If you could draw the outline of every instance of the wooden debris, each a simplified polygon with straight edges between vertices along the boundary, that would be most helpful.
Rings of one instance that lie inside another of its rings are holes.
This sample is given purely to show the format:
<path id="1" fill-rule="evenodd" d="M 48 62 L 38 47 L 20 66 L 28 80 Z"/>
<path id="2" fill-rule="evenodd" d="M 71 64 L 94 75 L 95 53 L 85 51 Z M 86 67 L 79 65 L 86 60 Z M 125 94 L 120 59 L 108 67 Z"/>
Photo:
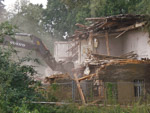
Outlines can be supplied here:
<path id="1" fill-rule="evenodd" d="M 93 32 L 93 37 L 94 35 L 101 36 L 105 37 L 105 31 L 108 31 L 108 34 L 111 35 L 115 33 L 117 34 L 117 35 L 116 39 L 117 38 L 121 36 L 126 32 L 130 30 L 136 29 L 144 26 L 144 25 L 148 22 L 144 21 L 146 17 L 147 16 L 141 15 L 132 15 L 128 14 L 124 15 L 120 14 L 122 15 L 118 15 L 106 17 L 90 18 L 86 18 L 85 20 L 91 21 L 91 25 L 87 26 L 80 24 L 75 24 L 78 26 L 82 29 L 77 32 L 76 31 L 72 38 L 74 38 L 85 39 L 89 37 L 89 34 L 92 30 Z"/>
<path id="2" fill-rule="evenodd" d="M 95 18 L 87 18 L 84 20 L 91 20 L 89 21 L 94 20 L 94 21 L 97 20 L 95 21 L 100 20 L 105 20 L 107 18 L 103 17 L 97 17 Z"/>
<path id="3" fill-rule="evenodd" d="M 128 31 L 129 30 L 126 30 L 124 31 L 114 38 L 118 38 Z"/>
<path id="4" fill-rule="evenodd" d="M 84 76 L 78 79 L 79 82 L 83 80 L 88 79 L 89 80 L 95 76 L 96 76 L 96 73 L 92 74 L 89 75 L 85 76 Z"/>
<path id="5" fill-rule="evenodd" d="M 146 22 L 140 22 L 142 23 L 138 23 L 125 27 L 113 30 L 113 32 L 117 32 L 126 31 L 138 28 L 143 26 L 143 24 L 144 26 Z"/>
<path id="6" fill-rule="evenodd" d="M 103 55 L 99 54 L 91 54 L 91 58 L 100 59 L 98 60 L 102 59 L 100 60 L 105 59 L 125 59 L 126 57 L 123 58 L 122 56 L 118 57 L 114 56 Z"/>
<path id="7" fill-rule="evenodd" d="M 98 98 L 100 99 L 95 100 L 89 104 L 95 104 L 99 102 L 103 99 L 105 98 Z"/>
<path id="8" fill-rule="evenodd" d="M 78 89 L 82 102 L 83 105 L 86 105 L 85 98 L 81 87 L 77 76 L 78 75 L 74 74 L 75 81 L 77 85 Z"/>
<path id="9" fill-rule="evenodd" d="M 44 83 L 47 83 L 51 84 L 55 82 L 55 80 L 62 79 L 70 79 L 71 80 L 70 76 L 67 74 L 55 74 L 48 77 L 45 77 Z"/>
<path id="10" fill-rule="evenodd" d="M 77 23 L 76 26 L 83 28 L 86 28 L 86 26 L 82 24 Z"/>
<path id="11" fill-rule="evenodd" d="M 120 56 L 121 58 L 130 59 L 137 59 L 138 55 L 135 53 L 133 52 L 135 51 L 131 51 L 131 52 L 124 54 Z"/>
<path id="12" fill-rule="evenodd" d="M 110 60 L 98 60 L 100 61 L 96 64 L 99 64 L 99 67 L 96 71 L 96 73 L 89 75 L 84 76 L 78 79 L 79 81 L 89 79 L 91 79 L 96 76 L 99 76 L 99 74 L 97 74 L 107 67 L 113 65 L 120 65 L 135 64 L 150 64 L 150 61 L 141 60 L 129 59 L 112 59 Z M 91 61 L 89 64 L 90 66 Z"/>

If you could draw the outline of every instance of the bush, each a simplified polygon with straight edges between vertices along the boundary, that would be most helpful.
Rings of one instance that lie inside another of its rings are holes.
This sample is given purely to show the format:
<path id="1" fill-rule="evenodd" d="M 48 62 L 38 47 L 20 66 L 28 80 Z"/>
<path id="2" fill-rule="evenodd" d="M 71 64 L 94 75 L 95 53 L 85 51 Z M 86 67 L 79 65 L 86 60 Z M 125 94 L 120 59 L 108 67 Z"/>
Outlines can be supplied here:
<path id="1" fill-rule="evenodd" d="M 0 48 L 0 110 L 3 112 L 12 112 L 13 108 L 17 106 L 21 106 L 23 101 L 31 101 L 36 100 L 37 96 L 36 96 L 37 94 L 34 89 L 35 83 L 30 77 L 34 75 L 35 72 L 32 66 L 23 65 L 21 64 L 25 61 L 24 60 L 20 60 L 17 62 L 13 60 L 11 56 L 15 51 L 10 47 L 6 48 L 8 49 Z M 14 35 L 15 27 L 14 27 L 7 22 L 0 24 L 0 39 L 3 39 L 5 35 L 9 35 L 12 36 Z"/>
<path id="2" fill-rule="evenodd" d="M 12 52 L 5 51 L 1 49 L 0 50 L 0 93 L 0 108 L 7 112 L 12 111 L 13 107 L 21 105 L 21 104 L 24 99 L 27 101 L 32 101 L 36 99 L 37 98 L 36 93 L 34 90 L 34 84 L 35 82 L 28 76 L 33 76 L 34 72 L 35 73 L 34 69 L 30 66 L 21 65 L 21 63 L 19 62 L 15 62 L 10 59 L 11 53 Z"/>

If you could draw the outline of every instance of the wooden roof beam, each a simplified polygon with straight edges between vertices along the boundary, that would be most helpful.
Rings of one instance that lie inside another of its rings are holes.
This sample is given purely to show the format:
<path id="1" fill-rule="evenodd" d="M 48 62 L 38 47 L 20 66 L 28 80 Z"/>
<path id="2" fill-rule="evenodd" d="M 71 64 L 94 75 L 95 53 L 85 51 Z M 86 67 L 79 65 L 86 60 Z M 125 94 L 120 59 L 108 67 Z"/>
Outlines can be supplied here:
<path id="1" fill-rule="evenodd" d="M 81 28 L 86 28 L 86 26 L 82 24 L 76 23 L 75 25 Z"/>
<path id="2" fill-rule="evenodd" d="M 106 19 L 105 17 L 96 17 L 94 18 L 86 18 L 85 20 L 91 21 L 94 20 L 98 20 L 102 21 Z"/>
<path id="3" fill-rule="evenodd" d="M 133 25 L 127 27 L 119 28 L 121 29 L 112 30 L 112 32 L 119 32 L 129 30 L 135 29 L 143 26 L 147 23 L 145 22 L 140 22 L 142 23 L 137 23 Z"/>

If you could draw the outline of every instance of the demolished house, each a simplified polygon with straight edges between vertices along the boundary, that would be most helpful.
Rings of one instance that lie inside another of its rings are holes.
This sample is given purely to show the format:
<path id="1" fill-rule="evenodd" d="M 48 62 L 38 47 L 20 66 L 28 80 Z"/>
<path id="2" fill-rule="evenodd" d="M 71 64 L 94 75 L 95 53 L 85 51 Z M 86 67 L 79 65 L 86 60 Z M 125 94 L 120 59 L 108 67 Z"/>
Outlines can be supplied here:
<path id="1" fill-rule="evenodd" d="M 71 36 L 72 41 L 79 42 L 71 47 L 68 51 L 72 51 L 75 49 L 79 50 L 76 53 L 78 57 L 77 60 L 78 64 L 82 64 L 73 70 L 78 76 L 78 81 L 81 82 L 87 80 L 93 80 L 93 84 L 97 84 L 98 86 L 97 90 L 99 94 L 98 98 L 104 97 L 106 100 L 105 87 L 104 82 L 111 82 L 116 83 L 116 87 L 117 91 L 116 90 L 117 102 L 122 103 L 130 102 L 140 97 L 146 97 L 150 92 L 150 83 L 149 85 L 150 77 L 150 42 L 149 33 L 145 31 L 145 27 L 148 27 L 147 16 L 143 15 L 130 15 L 128 14 L 124 15 L 119 15 L 106 17 L 90 18 L 86 18 L 88 25 L 76 24 L 79 28 L 79 29 L 75 31 L 75 35 Z M 82 87 L 83 91 L 85 89 Z"/>

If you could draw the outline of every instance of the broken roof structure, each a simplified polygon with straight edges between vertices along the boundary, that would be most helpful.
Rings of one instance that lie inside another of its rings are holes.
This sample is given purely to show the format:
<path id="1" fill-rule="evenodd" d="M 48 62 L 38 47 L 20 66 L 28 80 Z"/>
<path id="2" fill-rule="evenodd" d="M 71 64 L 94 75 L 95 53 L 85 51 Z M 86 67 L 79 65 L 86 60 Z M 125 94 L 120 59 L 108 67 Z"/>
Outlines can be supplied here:
<path id="1" fill-rule="evenodd" d="M 139 79 L 148 77 L 149 79 L 150 67 L 150 62 L 149 57 L 137 57 L 140 55 L 135 52 L 137 51 L 132 51 L 132 49 L 128 51 L 123 49 L 127 48 L 128 44 L 123 48 L 121 48 L 121 46 L 126 44 L 119 44 L 125 40 L 121 39 L 120 40 L 122 41 L 119 41 L 113 44 L 114 41 L 110 42 L 109 39 L 114 40 L 122 37 L 122 36 L 130 31 L 133 31 L 143 27 L 147 24 L 146 20 L 148 16 L 144 15 L 134 15 L 126 14 L 124 15 L 123 14 L 119 15 L 106 17 L 90 18 L 86 18 L 86 20 L 90 23 L 89 25 L 75 24 L 80 28 L 74 32 L 76 33 L 70 37 L 73 38 L 71 39 L 80 41 L 80 47 L 79 47 L 81 51 L 79 52 L 81 57 L 82 57 L 82 46 L 85 44 L 81 42 L 83 41 L 81 40 L 87 40 L 86 46 L 87 45 L 89 50 L 89 48 L 90 48 L 90 53 L 88 49 L 86 55 L 89 56 L 85 58 L 83 62 L 90 67 L 90 69 L 95 71 L 90 71 L 89 75 L 85 75 L 79 79 L 79 81 L 87 79 L 90 79 L 94 77 L 97 77 L 102 80 L 109 81 L 128 80 L 132 81 L 135 79 Z M 105 49 L 104 47 L 99 47 L 93 48 L 95 47 L 89 47 L 90 46 L 95 46 L 94 41 L 95 37 L 99 41 L 101 42 L 101 46 L 105 46 Z M 117 52 L 119 47 L 120 49 L 121 53 L 117 54 L 113 53 L 113 49 L 117 49 Z M 100 53 L 104 53 L 97 49 L 101 49 L 101 48 L 106 50 L 105 55 Z M 106 41 L 102 43 L 103 42 L 101 40 L 103 37 Z M 146 43 L 149 47 L 148 43 L 149 39 Z M 147 38 L 150 35 L 146 35 Z M 110 44 L 114 46 L 110 47 Z M 117 46 L 116 48 L 112 47 Z M 124 51 L 126 52 L 121 52 Z M 81 59 L 83 58 L 78 58 Z"/>
<path id="2" fill-rule="evenodd" d="M 88 37 L 92 31 L 93 35 L 94 34 L 93 36 L 100 37 L 104 37 L 106 32 L 106 30 L 109 34 L 110 35 L 117 35 L 116 38 L 117 38 L 122 35 L 126 32 L 130 30 L 131 30 L 144 26 L 146 23 L 146 21 L 145 21 L 147 17 L 146 15 L 134 15 L 126 14 L 122 14 L 120 15 L 105 17 L 90 18 L 86 18 L 87 21 L 90 21 L 91 24 L 89 26 L 80 24 L 76 24 L 80 29 L 75 31 L 75 34 L 72 36 L 70 37 L 75 38 L 88 38 Z"/>

